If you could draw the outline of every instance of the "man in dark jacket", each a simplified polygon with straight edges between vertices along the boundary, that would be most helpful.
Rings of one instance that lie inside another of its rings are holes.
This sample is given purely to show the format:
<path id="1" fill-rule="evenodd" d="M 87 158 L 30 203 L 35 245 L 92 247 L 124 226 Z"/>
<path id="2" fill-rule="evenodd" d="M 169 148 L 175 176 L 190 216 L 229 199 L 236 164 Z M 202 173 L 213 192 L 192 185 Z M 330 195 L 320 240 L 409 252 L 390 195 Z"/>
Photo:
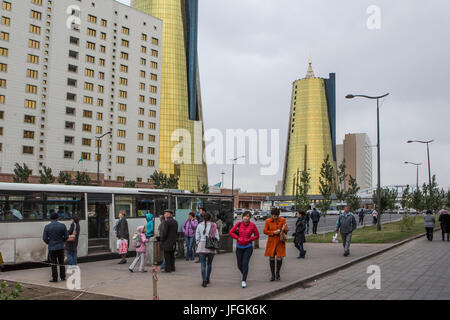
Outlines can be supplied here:
<path id="1" fill-rule="evenodd" d="M 118 239 L 123 240 L 127 240 L 129 246 L 129 232 L 127 220 L 125 216 L 126 216 L 126 212 L 122 210 L 119 213 L 119 220 L 116 229 L 116 235 Z M 124 264 L 127 262 L 126 257 L 126 253 L 121 255 L 121 261 L 119 261 L 119 264 Z"/>
<path id="2" fill-rule="evenodd" d="M 167 210 L 164 212 L 165 220 L 162 231 L 161 238 L 161 246 L 164 252 L 165 261 L 166 263 L 165 272 L 175 272 L 175 252 L 177 237 L 178 229 L 178 225 L 177 221 L 173 217 L 173 213 L 171 210 Z"/>
<path id="3" fill-rule="evenodd" d="M 43 233 L 43 241 L 48 245 L 48 249 L 51 263 L 52 273 L 52 280 L 49 282 L 58 282 L 58 278 L 57 265 L 60 264 L 60 280 L 65 281 L 66 276 L 64 262 L 64 244 L 68 237 L 68 233 L 67 229 L 65 225 L 57 221 L 58 217 L 57 213 L 53 212 L 51 215 L 51 223 L 45 226 Z"/>
<path id="4" fill-rule="evenodd" d="M 317 234 L 318 222 L 319 224 L 320 216 L 321 216 L 320 212 L 317 211 L 316 208 L 314 208 L 311 214 L 311 219 L 313 223 L 313 234 Z"/>
<path id="5" fill-rule="evenodd" d="M 442 210 L 439 213 L 439 220 L 441 228 L 442 234 L 442 241 L 445 241 L 445 234 L 447 234 L 447 241 L 450 241 L 450 214 L 447 208 Z"/>
<path id="6" fill-rule="evenodd" d="M 350 245 L 353 231 L 357 228 L 357 221 L 355 216 L 350 210 L 349 206 L 346 206 L 343 213 L 340 214 L 336 222 L 335 231 L 336 233 L 340 231 L 343 243 L 344 249 L 344 256 L 348 256 L 350 253 Z"/>

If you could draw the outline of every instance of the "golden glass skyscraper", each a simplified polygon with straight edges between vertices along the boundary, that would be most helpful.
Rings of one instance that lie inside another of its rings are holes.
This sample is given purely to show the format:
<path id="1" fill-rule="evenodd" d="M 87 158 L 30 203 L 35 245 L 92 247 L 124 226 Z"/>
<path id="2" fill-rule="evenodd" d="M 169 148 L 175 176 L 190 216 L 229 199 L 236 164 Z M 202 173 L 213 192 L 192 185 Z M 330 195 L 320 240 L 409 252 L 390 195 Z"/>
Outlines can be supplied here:
<path id="1" fill-rule="evenodd" d="M 292 97 L 288 136 L 283 178 L 283 195 L 294 195 L 297 181 L 297 172 L 300 172 L 306 168 L 310 174 L 311 178 L 309 195 L 319 195 L 319 181 L 321 166 L 328 154 L 331 162 L 336 168 L 336 105 L 335 82 L 335 74 L 331 73 L 329 79 L 319 78 L 315 77 L 310 59 L 306 77 L 302 79 L 294 81 L 292 91 Z"/>
<path id="2" fill-rule="evenodd" d="M 204 130 L 198 64 L 197 44 L 198 16 L 198 0 L 132 0 L 132 7 L 162 20 L 163 26 L 161 97 L 160 132 L 159 171 L 168 174 L 174 174 L 180 177 L 179 184 L 179 189 L 199 191 L 202 185 L 207 183 L 207 167 L 203 157 L 204 151 Z M 181 161 L 173 158 L 174 153 L 182 158 L 188 161 Z M 184 137 L 176 139 L 180 132 Z M 190 141 L 186 136 L 182 133 L 188 133 Z M 178 150 L 181 146 L 183 150 Z"/>

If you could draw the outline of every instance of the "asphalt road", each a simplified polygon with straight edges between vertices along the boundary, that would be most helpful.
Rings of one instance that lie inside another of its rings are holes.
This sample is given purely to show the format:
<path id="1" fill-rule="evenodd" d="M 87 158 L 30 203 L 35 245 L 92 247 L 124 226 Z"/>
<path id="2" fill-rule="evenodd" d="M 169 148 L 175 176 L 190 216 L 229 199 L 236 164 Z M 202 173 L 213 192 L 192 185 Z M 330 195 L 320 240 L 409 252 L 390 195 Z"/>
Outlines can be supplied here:
<path id="1" fill-rule="evenodd" d="M 318 233 L 321 233 L 333 231 L 335 226 L 338 215 L 329 215 L 325 217 L 321 217 L 318 226 Z M 265 221 L 261 220 L 255 221 L 252 217 L 251 221 L 255 223 L 260 233 L 260 239 L 265 239 L 268 237 L 263 232 Z M 387 222 L 400 220 L 402 216 L 398 214 L 383 214 L 382 218 L 382 222 Z M 293 232 L 295 228 L 296 218 L 286 218 L 289 229 L 290 230 L 288 234 L 290 236 Z M 372 215 L 366 216 L 364 221 L 367 226 L 372 225 Z M 312 223 L 310 220 L 310 233 L 312 233 Z"/>

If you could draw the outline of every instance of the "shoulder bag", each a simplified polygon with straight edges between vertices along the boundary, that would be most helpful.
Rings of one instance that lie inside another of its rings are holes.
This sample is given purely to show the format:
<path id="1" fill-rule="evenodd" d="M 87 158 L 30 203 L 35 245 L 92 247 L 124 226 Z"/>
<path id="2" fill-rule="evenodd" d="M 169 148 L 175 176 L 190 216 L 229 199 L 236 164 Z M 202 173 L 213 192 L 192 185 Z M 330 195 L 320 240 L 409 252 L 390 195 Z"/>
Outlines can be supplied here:
<path id="1" fill-rule="evenodd" d="M 215 250 L 219 250 L 219 241 L 215 236 L 211 234 L 212 228 L 212 226 L 211 225 L 209 234 L 210 235 L 206 236 L 206 240 L 205 247 L 206 249 Z M 205 225 L 205 231 L 206 229 L 206 223 Z"/>
<path id="2" fill-rule="evenodd" d="M 65 241 L 70 242 L 75 242 L 76 240 L 77 230 L 77 226 L 78 225 L 74 224 L 74 229 L 71 235 L 69 235 L 68 239 Z"/>

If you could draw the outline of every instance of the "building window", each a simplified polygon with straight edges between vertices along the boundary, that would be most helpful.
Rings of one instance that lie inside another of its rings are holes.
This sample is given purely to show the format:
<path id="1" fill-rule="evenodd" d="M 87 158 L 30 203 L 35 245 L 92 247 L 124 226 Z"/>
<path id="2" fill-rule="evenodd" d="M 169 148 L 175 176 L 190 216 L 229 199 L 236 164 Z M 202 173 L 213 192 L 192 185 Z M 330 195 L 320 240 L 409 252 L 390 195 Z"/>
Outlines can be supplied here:
<path id="1" fill-rule="evenodd" d="M 69 78 L 67 80 L 67 85 L 69 86 L 76 87 L 77 85 L 77 80 Z"/>
<path id="2" fill-rule="evenodd" d="M 159 40 L 158 39 L 153 37 L 152 40 L 152 44 L 155 45 L 159 45 Z"/>
<path id="3" fill-rule="evenodd" d="M 1 32 L 0 35 L 0 40 L 7 41 L 9 41 L 9 33 L 5 32 Z"/>
<path id="4" fill-rule="evenodd" d="M 96 24 L 97 22 L 97 17 L 96 17 L 92 15 L 88 15 L 88 22 Z"/>
<path id="5" fill-rule="evenodd" d="M 34 154 L 34 147 L 30 146 L 23 146 L 23 154 Z"/>
<path id="6" fill-rule="evenodd" d="M 101 126 L 97 126 L 96 129 L 96 134 L 102 134 L 103 131 Z"/>
<path id="7" fill-rule="evenodd" d="M 128 85 L 128 79 L 124 78 L 121 77 L 120 80 L 120 84 L 126 86 Z"/>
<path id="8" fill-rule="evenodd" d="M 119 95 L 121 98 L 125 98 L 126 100 L 127 96 L 127 91 L 120 90 L 119 93 Z"/>
<path id="9" fill-rule="evenodd" d="M 67 159 L 73 159 L 73 151 L 64 151 L 64 158 Z"/>
<path id="10" fill-rule="evenodd" d="M 72 136 L 65 136 L 65 144 L 74 144 L 74 137 Z"/>
<path id="11" fill-rule="evenodd" d="M 122 39 L 121 42 L 122 46 L 127 47 L 129 47 L 129 41 L 124 39 Z"/>
<path id="12" fill-rule="evenodd" d="M 151 68 L 156 69 L 158 68 L 158 63 L 153 61 L 151 61 Z"/>
<path id="13" fill-rule="evenodd" d="M 24 130 L 23 134 L 23 138 L 26 139 L 34 139 L 35 134 L 34 131 L 30 131 Z"/>
<path id="14" fill-rule="evenodd" d="M 138 123 L 138 127 L 143 128 L 144 126 L 144 121 L 143 120 L 139 120 Z"/>
<path id="15" fill-rule="evenodd" d="M 119 109 L 119 111 L 126 111 L 127 109 L 127 105 L 122 103 L 119 103 L 118 107 Z"/>
<path id="16" fill-rule="evenodd" d="M 86 152 L 82 152 L 81 154 L 81 158 L 84 160 L 91 160 L 91 154 Z"/>
<path id="17" fill-rule="evenodd" d="M 93 103 L 93 97 L 85 96 L 83 98 L 83 103 L 85 104 L 92 105 Z"/>
<path id="18" fill-rule="evenodd" d="M 79 45 L 79 38 L 71 36 L 70 39 L 70 44 Z"/>
<path id="19" fill-rule="evenodd" d="M 27 62 L 37 64 L 39 64 L 39 56 L 28 54 L 27 57 Z"/>
<path id="20" fill-rule="evenodd" d="M 36 109 L 36 101 L 32 100 L 30 100 L 26 99 L 25 102 L 25 108 L 34 109 Z"/>
<path id="21" fill-rule="evenodd" d="M 4 79 L 0 79 L 0 87 L 2 88 L 6 88 L 6 80 Z"/>
<path id="22" fill-rule="evenodd" d="M 125 138 L 126 136 L 126 131 L 124 130 L 117 130 L 117 136 L 120 137 Z"/>
<path id="23" fill-rule="evenodd" d="M 94 70 L 88 69 L 86 67 L 85 72 L 85 76 L 90 77 L 94 77 Z"/>
<path id="24" fill-rule="evenodd" d="M 40 35 L 41 33 L 41 28 L 39 26 L 31 25 L 30 26 L 29 31 L 32 33 Z"/>
<path id="25" fill-rule="evenodd" d="M 129 54 L 125 52 L 121 52 L 121 59 L 126 60 L 128 60 L 129 55 L 127 55 Z"/>
<path id="26" fill-rule="evenodd" d="M 84 87 L 84 89 L 89 91 L 93 91 L 94 87 L 94 84 L 92 83 L 85 82 Z"/>
<path id="27" fill-rule="evenodd" d="M 107 27 L 107 20 L 103 19 L 101 20 L 101 24 L 103 27 Z"/>
<path id="28" fill-rule="evenodd" d="M 158 76 L 157 75 L 152 73 L 150 76 L 150 79 L 154 81 L 157 81 L 158 80 Z"/>
<path id="29" fill-rule="evenodd" d="M 69 64 L 68 67 L 68 71 L 70 72 L 77 73 L 78 69 L 79 68 L 75 65 L 73 65 Z"/>
<path id="30" fill-rule="evenodd" d="M 98 93 L 104 93 L 104 86 L 100 85 L 98 85 Z"/>
<path id="31" fill-rule="evenodd" d="M 126 27 L 122 27 L 122 33 L 128 35 L 130 34 L 130 29 Z"/>
<path id="32" fill-rule="evenodd" d="M 143 33 L 141 35 L 141 40 L 143 41 L 147 41 L 147 34 Z"/>
<path id="33" fill-rule="evenodd" d="M 125 164 L 125 157 L 123 156 L 117 156 L 117 163 L 120 164 Z"/>
<path id="34" fill-rule="evenodd" d="M 26 87 L 26 92 L 29 93 L 33 94 L 37 94 L 37 86 L 33 85 L 31 85 L 27 84 Z"/>
<path id="35" fill-rule="evenodd" d="M 154 155 L 155 153 L 155 148 L 153 147 L 148 147 L 148 154 Z"/>
<path id="36" fill-rule="evenodd" d="M 126 125 L 126 117 L 120 117 L 119 115 L 118 120 L 118 124 L 121 124 Z"/>
<path id="37" fill-rule="evenodd" d="M 89 36 L 96 37 L 96 30 L 89 28 L 87 30 L 87 35 Z"/>
<path id="38" fill-rule="evenodd" d="M 0 95 L 0 104 L 5 104 L 5 99 L 6 101 L 5 95 Z"/>
<path id="39" fill-rule="evenodd" d="M 121 176 L 117 176 L 117 181 L 123 182 L 124 180 L 125 182 L 125 177 Z"/>
<path id="40" fill-rule="evenodd" d="M 88 42 L 90 41 L 86 42 L 86 48 L 91 50 L 95 50 L 96 44 L 92 42 Z"/>
<path id="41" fill-rule="evenodd" d="M 143 108 L 139 108 L 138 111 L 139 116 L 140 115 L 144 115 L 145 111 L 145 109 Z"/>
<path id="42" fill-rule="evenodd" d="M 139 158 L 137 158 L 137 166 L 142 166 L 143 164 L 143 159 Z"/>
<path id="43" fill-rule="evenodd" d="M 157 50 L 152 49 L 152 56 L 154 57 L 158 57 L 159 54 Z"/>
<path id="44" fill-rule="evenodd" d="M 87 132 L 91 132 L 92 128 L 92 125 L 88 124 L 83 124 L 82 126 L 82 130 Z"/>
<path id="45" fill-rule="evenodd" d="M 42 16 L 41 12 L 36 11 L 32 10 L 31 10 L 30 14 L 30 18 L 38 20 L 41 20 L 42 18 Z"/>
<path id="46" fill-rule="evenodd" d="M 128 73 L 128 66 L 124 65 L 121 65 L 120 67 L 120 71 L 124 73 Z"/>
<path id="47" fill-rule="evenodd" d="M 143 153 L 143 146 L 137 146 L 137 152 L 139 153 Z"/>
<path id="48" fill-rule="evenodd" d="M 88 118 L 92 118 L 92 111 L 88 110 L 83 110 L 83 117 Z"/>
<path id="49" fill-rule="evenodd" d="M 103 120 L 103 113 L 98 113 L 97 111 L 97 120 L 101 120 L 99 121 Z"/>
<path id="50" fill-rule="evenodd" d="M 87 138 L 82 138 L 82 145 L 85 146 L 91 146 L 91 144 L 92 140 Z"/>
<path id="51" fill-rule="evenodd" d="M 156 123 L 150 122 L 148 124 L 149 129 L 154 130 L 156 129 Z"/>
<path id="52" fill-rule="evenodd" d="M 148 167 L 154 167 L 155 165 L 155 160 L 148 160 Z"/>
<path id="53" fill-rule="evenodd" d="M 147 48 L 145 46 L 141 46 L 141 53 L 145 53 L 144 54 L 147 52 Z"/>
<path id="54" fill-rule="evenodd" d="M 30 124 L 34 124 L 35 122 L 35 116 L 28 115 L 24 115 L 24 123 Z"/>
<path id="55" fill-rule="evenodd" d="M 150 104 L 152 105 L 156 105 L 157 104 L 157 100 L 154 98 L 150 98 Z"/>
<path id="56" fill-rule="evenodd" d="M 76 59 L 78 59 L 79 54 L 78 53 L 78 52 L 71 50 L 69 50 L 69 57 Z"/>
<path id="57" fill-rule="evenodd" d="M 99 74 L 99 78 L 100 80 L 104 80 L 105 78 L 105 74 L 106 73 L 102 72 L 97 73 Z"/>
<path id="58" fill-rule="evenodd" d="M 156 137 L 153 135 L 148 135 L 148 141 L 151 142 L 155 142 L 156 141 Z"/>
<path id="59" fill-rule="evenodd" d="M 95 57 L 88 55 L 86 55 L 86 61 L 87 63 L 91 63 L 94 64 L 95 62 Z"/>
<path id="60" fill-rule="evenodd" d="M 7 64 L 3 63 L 0 63 L 0 72 L 7 72 Z"/>
<path id="61" fill-rule="evenodd" d="M 150 92 L 153 93 L 157 93 L 157 87 L 155 86 L 150 86 Z"/>
<path id="62" fill-rule="evenodd" d="M 11 11 L 11 3 L 6 1 L 3 1 L 3 2 L 2 6 L 4 10 Z"/>
<path id="63" fill-rule="evenodd" d="M 75 129 L 75 123 L 73 122 L 66 121 L 65 124 L 65 128 L 68 129 Z"/>
<path id="64" fill-rule="evenodd" d="M 117 150 L 121 151 L 125 151 L 126 145 L 123 143 L 118 143 L 117 146 Z"/>
<path id="65" fill-rule="evenodd" d="M 138 135 L 137 139 L 140 140 L 144 140 L 144 134 L 142 133 L 138 133 Z"/>
<path id="66" fill-rule="evenodd" d="M 156 118 L 156 111 L 154 110 L 149 110 L 149 117 Z"/>

